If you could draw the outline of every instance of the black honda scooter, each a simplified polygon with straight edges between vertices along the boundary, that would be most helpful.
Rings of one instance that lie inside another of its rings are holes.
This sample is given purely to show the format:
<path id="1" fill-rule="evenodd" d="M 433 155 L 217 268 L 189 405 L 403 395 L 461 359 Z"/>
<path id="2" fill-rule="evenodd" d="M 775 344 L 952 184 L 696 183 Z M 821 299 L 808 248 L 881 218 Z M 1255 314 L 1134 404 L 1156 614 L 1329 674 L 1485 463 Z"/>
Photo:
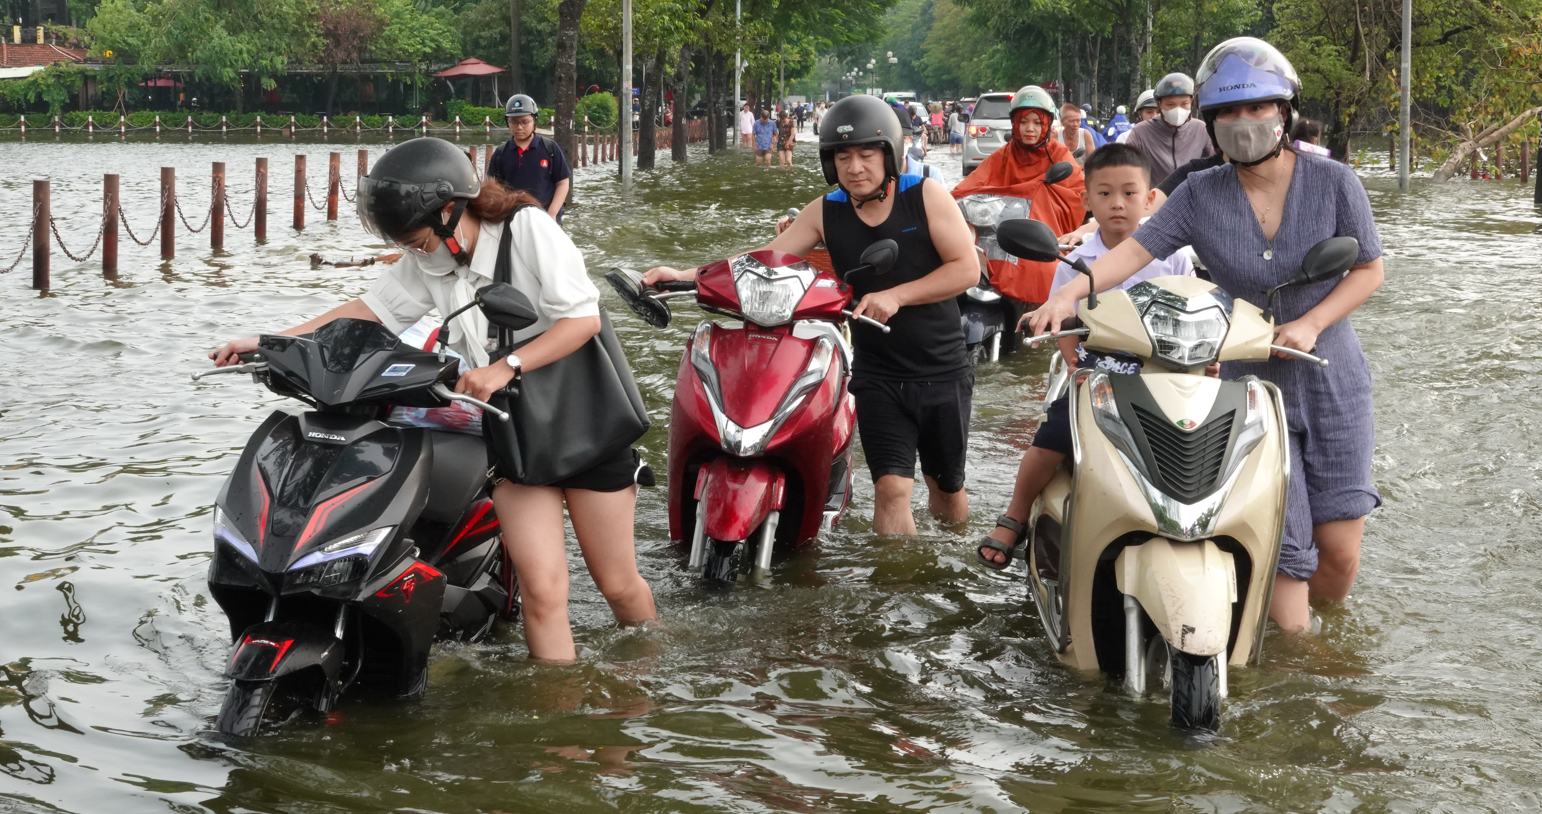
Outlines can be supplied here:
<path id="1" fill-rule="evenodd" d="M 226 670 L 231 683 L 215 727 L 224 736 L 249 736 L 300 711 L 329 712 L 346 689 L 359 685 L 399 697 L 420 697 L 426 690 L 429 648 L 434 640 L 478 641 L 502 619 L 517 618 L 517 590 L 487 486 L 487 455 L 482 437 L 386 423 L 390 406 L 443 407 L 456 400 L 480 406 L 486 420 L 509 420 L 509 414 L 454 391 L 459 361 L 443 352 L 447 331 L 440 330 L 437 353 L 412 348 L 376 322 L 344 318 L 302 336 L 263 335 L 256 352 L 242 355 L 241 364 L 196 374 L 247 373 L 270 390 L 312 406 L 298 415 L 276 410 L 255 430 L 216 499 L 213 513 L 214 551 L 208 576 L 209 591 L 229 619 L 234 649 Z M 517 331 L 538 319 L 528 299 L 505 283 L 479 289 L 475 302 L 495 325 Z"/>

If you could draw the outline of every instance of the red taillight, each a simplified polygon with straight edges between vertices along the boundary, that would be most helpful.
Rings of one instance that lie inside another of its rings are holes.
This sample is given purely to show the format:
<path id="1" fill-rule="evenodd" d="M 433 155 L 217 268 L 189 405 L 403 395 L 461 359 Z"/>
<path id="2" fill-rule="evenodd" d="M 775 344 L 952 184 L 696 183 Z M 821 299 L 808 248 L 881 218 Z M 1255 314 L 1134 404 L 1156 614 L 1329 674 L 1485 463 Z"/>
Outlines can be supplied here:
<path id="1" fill-rule="evenodd" d="M 968 135 L 973 138 L 978 138 L 988 133 L 989 131 L 989 127 L 984 125 L 976 125 L 970 124 L 967 129 Z"/>
<path id="2" fill-rule="evenodd" d="M 429 581 L 441 576 L 441 572 L 422 562 L 414 562 L 411 566 L 392 582 L 374 595 L 379 598 L 388 598 L 399 595 L 403 598 L 404 603 L 409 603 L 418 584 Z"/>

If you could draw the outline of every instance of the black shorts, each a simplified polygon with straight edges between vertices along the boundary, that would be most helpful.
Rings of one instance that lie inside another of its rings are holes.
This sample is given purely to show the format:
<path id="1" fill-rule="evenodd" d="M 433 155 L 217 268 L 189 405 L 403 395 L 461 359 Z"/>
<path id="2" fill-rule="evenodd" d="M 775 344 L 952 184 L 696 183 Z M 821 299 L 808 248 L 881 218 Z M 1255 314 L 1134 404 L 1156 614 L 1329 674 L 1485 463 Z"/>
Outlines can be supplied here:
<path id="1" fill-rule="evenodd" d="M 1072 435 L 1069 419 L 1069 401 L 1067 395 L 1063 395 L 1048 406 L 1045 419 L 1041 422 L 1037 429 L 1031 445 L 1057 452 L 1067 456 L 1072 454 Z"/>
<path id="2" fill-rule="evenodd" d="M 964 487 L 968 437 L 974 379 L 971 373 L 956 380 L 929 382 L 896 381 L 861 377 L 852 378 L 850 389 L 856 400 L 857 427 L 871 477 L 876 481 L 887 474 L 914 479 L 918 455 L 922 473 L 936 481 L 941 492 L 956 493 Z"/>
<path id="3" fill-rule="evenodd" d="M 652 486 L 655 479 L 650 468 L 642 463 L 639 453 L 633 448 L 629 447 L 622 450 L 608 460 L 577 474 L 546 485 L 563 489 L 574 489 L 601 492 L 616 492 L 635 485 Z M 506 479 L 502 472 L 494 471 L 495 482 Z"/>

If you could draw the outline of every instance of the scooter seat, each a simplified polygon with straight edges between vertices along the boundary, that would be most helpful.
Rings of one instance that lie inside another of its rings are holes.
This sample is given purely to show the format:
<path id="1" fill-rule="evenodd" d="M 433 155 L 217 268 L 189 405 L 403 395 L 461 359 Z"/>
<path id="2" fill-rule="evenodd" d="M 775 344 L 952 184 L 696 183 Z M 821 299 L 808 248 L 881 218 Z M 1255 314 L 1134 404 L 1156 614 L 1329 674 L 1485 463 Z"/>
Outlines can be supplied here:
<path id="1" fill-rule="evenodd" d="M 423 519 L 442 524 L 452 524 L 459 520 L 485 485 L 488 466 L 485 443 L 480 436 L 462 433 L 429 431 L 428 435 L 433 448 L 433 461 L 428 499 L 421 515 Z"/>

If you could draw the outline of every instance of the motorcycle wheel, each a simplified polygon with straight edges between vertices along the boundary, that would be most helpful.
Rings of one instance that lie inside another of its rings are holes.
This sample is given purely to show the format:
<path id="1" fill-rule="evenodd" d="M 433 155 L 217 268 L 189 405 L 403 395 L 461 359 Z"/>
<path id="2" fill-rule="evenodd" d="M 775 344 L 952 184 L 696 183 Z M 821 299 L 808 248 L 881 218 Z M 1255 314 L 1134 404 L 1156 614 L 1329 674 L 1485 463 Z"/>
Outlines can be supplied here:
<path id="1" fill-rule="evenodd" d="M 276 681 L 244 681 L 238 680 L 231 683 L 216 721 L 216 731 L 223 735 L 231 737 L 251 737 L 257 735 L 265 719 L 266 713 L 277 688 Z"/>
<path id="2" fill-rule="evenodd" d="M 732 583 L 738 581 L 740 574 L 748 565 L 747 546 L 744 542 L 728 542 L 707 539 L 708 548 L 702 574 L 704 581 L 715 583 Z"/>
<path id="3" fill-rule="evenodd" d="M 1214 732 L 1219 729 L 1220 717 L 1219 665 L 1217 656 L 1203 657 L 1180 652 L 1170 652 L 1171 676 L 1171 723 L 1176 728 Z"/>

